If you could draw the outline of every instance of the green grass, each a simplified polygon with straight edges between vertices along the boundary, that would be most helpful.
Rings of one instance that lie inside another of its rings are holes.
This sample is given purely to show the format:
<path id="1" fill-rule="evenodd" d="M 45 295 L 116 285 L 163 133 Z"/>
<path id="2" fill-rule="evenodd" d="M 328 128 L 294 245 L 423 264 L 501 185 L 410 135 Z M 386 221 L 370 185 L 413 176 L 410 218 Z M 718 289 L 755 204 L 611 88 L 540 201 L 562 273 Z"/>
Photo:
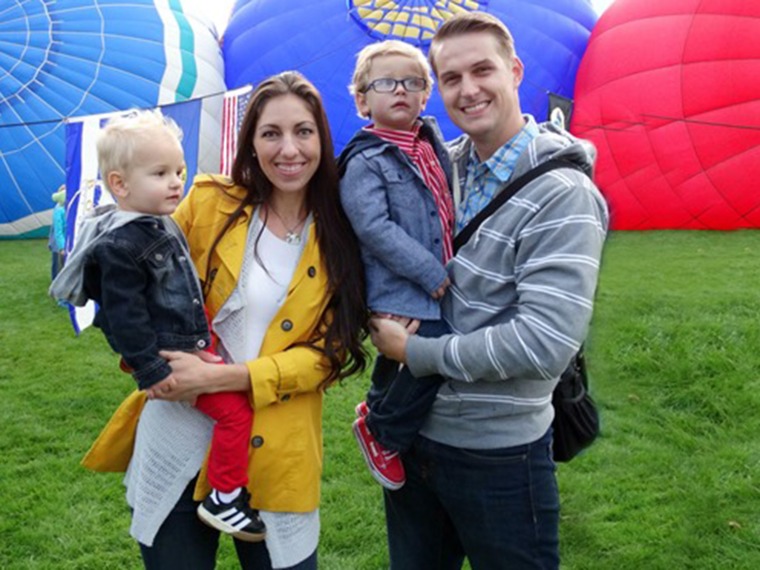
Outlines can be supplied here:
<path id="1" fill-rule="evenodd" d="M 607 244 L 588 354 L 593 393 L 602 409 L 603 436 L 586 454 L 558 469 L 562 500 L 561 544 L 563 568 L 574 570 L 703 569 L 760 569 L 760 490 L 756 479 L 760 468 L 760 269 L 757 231 L 727 233 L 699 232 L 614 233 Z M 66 313 L 45 295 L 50 273 L 45 241 L 0 242 L 0 390 L 0 569 L 93 569 L 141 567 L 138 550 L 128 535 L 129 517 L 119 474 L 92 474 L 79 466 L 80 458 L 122 397 L 132 389 L 131 379 L 115 372 L 117 360 L 97 330 L 88 330 L 79 338 L 74 337 Z M 328 570 L 376 570 L 388 566 L 380 488 L 372 482 L 356 449 L 349 428 L 355 406 L 368 384 L 365 377 L 347 381 L 327 393 L 325 416 L 325 455 L 320 566 Z M 219 568 L 236 568 L 229 540 L 222 540 Z"/>

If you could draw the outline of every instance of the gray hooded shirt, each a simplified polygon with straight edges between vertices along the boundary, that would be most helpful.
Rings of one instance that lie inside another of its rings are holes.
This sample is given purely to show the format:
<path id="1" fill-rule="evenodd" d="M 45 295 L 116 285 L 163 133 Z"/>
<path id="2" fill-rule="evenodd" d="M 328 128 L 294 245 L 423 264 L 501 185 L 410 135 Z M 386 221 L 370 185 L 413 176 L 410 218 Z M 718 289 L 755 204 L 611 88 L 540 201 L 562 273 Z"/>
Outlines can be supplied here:
<path id="1" fill-rule="evenodd" d="M 523 188 L 480 226 L 447 267 L 452 284 L 442 302 L 442 314 L 454 333 L 438 338 L 411 337 L 407 345 L 407 363 L 416 378 L 438 373 L 447 378 L 420 433 L 427 438 L 456 447 L 479 449 L 512 447 L 538 440 L 548 429 L 554 416 L 550 398 L 560 375 L 584 341 L 591 317 L 602 249 L 608 224 L 607 205 L 589 177 L 574 169 L 566 168 L 548 172 Z M 552 125 L 541 124 L 540 133 L 519 157 L 512 180 L 553 157 L 572 161 L 591 174 L 595 152 L 593 146 Z M 450 148 L 463 187 L 471 141 L 465 136 Z"/>

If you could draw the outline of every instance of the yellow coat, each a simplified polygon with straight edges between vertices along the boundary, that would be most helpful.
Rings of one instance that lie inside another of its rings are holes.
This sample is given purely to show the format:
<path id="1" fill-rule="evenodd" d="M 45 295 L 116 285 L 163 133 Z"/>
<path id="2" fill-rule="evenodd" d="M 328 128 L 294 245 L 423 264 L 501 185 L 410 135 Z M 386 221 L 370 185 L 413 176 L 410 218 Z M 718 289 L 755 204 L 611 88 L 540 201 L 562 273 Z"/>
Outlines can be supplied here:
<path id="1" fill-rule="evenodd" d="M 322 393 L 318 387 L 327 375 L 327 360 L 320 352 L 304 346 L 288 348 L 295 343 L 308 341 L 329 301 L 327 276 L 312 223 L 302 256 L 296 268 L 285 300 L 265 334 L 259 358 L 246 362 L 251 380 L 251 402 L 254 410 L 249 463 L 250 486 L 253 507 L 264 510 L 291 512 L 309 512 L 318 507 L 323 454 L 322 443 Z M 201 278 L 205 277 L 209 251 L 224 222 L 240 202 L 224 195 L 209 176 L 198 176 L 193 187 L 173 216 L 185 233 L 195 265 Z M 83 460 L 85 467 L 100 471 L 123 471 L 128 464 L 132 451 L 136 424 L 145 401 L 144 392 L 133 392 L 121 405 Z M 252 209 L 248 208 L 218 244 L 211 259 L 213 278 L 206 302 L 212 319 L 231 293 L 239 277 Z M 209 491 L 204 465 L 195 494 L 197 500 L 202 499 Z M 228 183 L 227 191 L 234 196 L 242 196 L 243 190 L 216 177 Z"/>

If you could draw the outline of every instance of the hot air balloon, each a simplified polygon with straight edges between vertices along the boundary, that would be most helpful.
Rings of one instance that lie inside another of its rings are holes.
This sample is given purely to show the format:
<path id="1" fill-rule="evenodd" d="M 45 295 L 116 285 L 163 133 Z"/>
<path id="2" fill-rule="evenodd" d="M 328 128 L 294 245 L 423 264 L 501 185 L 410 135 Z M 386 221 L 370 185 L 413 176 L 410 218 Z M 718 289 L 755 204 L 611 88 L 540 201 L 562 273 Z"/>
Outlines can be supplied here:
<path id="1" fill-rule="evenodd" d="M 726 229 L 760 227 L 760 28 L 760 3 L 740 0 L 661 0 L 657 2 L 618 0 L 602 15 L 590 38 L 589 45 L 578 72 L 571 131 L 596 143 L 599 153 L 595 179 L 611 205 L 612 228 L 631 230 L 658 229 Z"/>
<path id="2" fill-rule="evenodd" d="M 55 2 L 0 0 L 0 238 L 45 235 L 53 204 L 50 196 L 65 180 L 64 120 L 71 117 L 104 113 L 136 107 L 144 108 L 182 101 L 224 91 L 223 62 L 213 25 L 191 11 L 186 12 L 180 0 L 59 0 Z M 214 170 L 218 169 L 219 97 L 215 108 L 210 104 L 201 120 L 201 160 L 210 156 L 210 163 L 201 165 L 201 169 Z"/>
<path id="3" fill-rule="evenodd" d="M 459 11 L 480 10 L 492 13 L 506 23 L 515 37 L 517 52 L 525 64 L 526 78 L 519 88 L 524 110 L 544 121 L 547 117 L 549 92 L 568 98 L 572 96 L 575 74 L 597 16 L 590 3 L 584 0 L 436 0 L 288 0 L 238 0 L 233 10 L 224 40 L 225 77 L 229 89 L 257 82 L 272 74 L 289 69 L 299 70 L 314 83 L 323 96 L 336 148 L 338 152 L 365 121 L 357 116 L 353 100 L 348 90 L 357 52 L 369 43 L 384 39 L 401 39 L 427 50 L 432 36 L 442 21 Z M 445 136 L 450 139 L 460 133 L 448 120 L 443 104 L 435 91 L 425 110 L 438 118 Z"/>

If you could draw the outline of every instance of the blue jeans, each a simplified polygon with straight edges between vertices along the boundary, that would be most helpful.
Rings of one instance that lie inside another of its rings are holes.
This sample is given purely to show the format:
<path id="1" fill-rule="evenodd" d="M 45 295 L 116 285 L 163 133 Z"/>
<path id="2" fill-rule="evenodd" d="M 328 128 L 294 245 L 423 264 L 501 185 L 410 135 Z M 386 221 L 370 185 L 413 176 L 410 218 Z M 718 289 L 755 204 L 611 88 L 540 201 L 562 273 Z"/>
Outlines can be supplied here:
<path id="1" fill-rule="evenodd" d="M 553 570 L 559 568 L 559 497 L 551 451 L 551 430 L 534 443 L 509 448 L 481 450 L 461 449 L 437 443 L 420 436 L 404 458 L 407 482 L 399 491 L 384 491 L 391 570 L 459 570 L 466 555 L 473 570 L 513 570 L 532 569 Z"/>
<path id="2" fill-rule="evenodd" d="M 198 504 L 192 497 L 196 482 L 195 478 L 185 490 L 182 496 L 160 528 L 151 547 L 139 544 L 145 570 L 213 570 L 216 566 L 219 532 L 201 522 L 196 513 Z M 235 539 L 234 543 L 241 570 L 272 570 L 272 565 L 264 542 L 252 543 Z M 317 570 L 317 551 L 315 550 L 309 557 L 287 570 Z"/>
<path id="3" fill-rule="evenodd" d="M 434 402 L 442 380 L 441 376 L 414 377 L 406 366 L 399 371 L 399 364 L 379 354 L 371 378 L 371 386 L 366 399 L 370 411 L 365 423 L 372 434 L 384 448 L 404 452 L 412 445 Z M 444 320 L 438 321 L 422 321 L 416 334 L 421 337 L 434 338 L 451 333 Z"/>

